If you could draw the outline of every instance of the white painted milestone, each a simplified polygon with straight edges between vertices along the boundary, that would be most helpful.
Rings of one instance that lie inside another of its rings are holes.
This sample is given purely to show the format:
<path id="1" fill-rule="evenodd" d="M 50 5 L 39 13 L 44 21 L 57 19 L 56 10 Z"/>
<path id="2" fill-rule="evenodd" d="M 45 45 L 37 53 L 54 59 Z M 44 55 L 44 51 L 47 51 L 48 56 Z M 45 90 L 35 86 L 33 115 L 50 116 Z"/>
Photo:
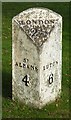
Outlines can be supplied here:
<path id="1" fill-rule="evenodd" d="M 45 105 L 50 103 L 60 96 L 61 90 L 62 69 L 62 67 L 62 16 L 56 13 L 51 10 L 43 8 L 31 8 L 22 12 L 16 16 L 12 19 L 12 97 L 14 100 L 16 99 L 28 105 L 32 105 L 35 107 L 41 108 Z"/>

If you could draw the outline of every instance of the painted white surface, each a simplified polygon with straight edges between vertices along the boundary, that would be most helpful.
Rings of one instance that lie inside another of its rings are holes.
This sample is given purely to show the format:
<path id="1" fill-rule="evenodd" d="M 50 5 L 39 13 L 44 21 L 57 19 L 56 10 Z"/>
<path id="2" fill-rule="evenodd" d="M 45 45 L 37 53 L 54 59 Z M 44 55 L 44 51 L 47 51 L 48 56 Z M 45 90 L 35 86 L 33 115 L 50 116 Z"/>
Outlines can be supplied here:
<path id="1" fill-rule="evenodd" d="M 58 14 L 48 9 L 38 8 L 32 8 L 22 12 L 16 16 L 12 19 L 12 91 L 13 99 L 17 99 L 29 105 L 32 105 L 36 107 L 40 108 L 46 104 L 50 103 L 50 102 L 55 100 L 60 94 L 61 90 L 61 83 L 62 63 L 62 17 Z M 38 22 L 36 24 L 31 21 L 33 20 L 42 20 L 43 22 L 43 24 L 42 24 Z M 27 25 L 25 21 L 30 20 L 31 22 L 32 24 Z M 45 20 L 49 21 L 47 22 L 49 23 L 45 24 Z M 47 32 L 46 36 L 43 35 Z M 36 30 L 37 28 L 37 32 L 33 32 Z M 26 84 L 26 80 L 27 78 L 27 82 Z M 30 31 L 31 29 L 31 33 Z"/>

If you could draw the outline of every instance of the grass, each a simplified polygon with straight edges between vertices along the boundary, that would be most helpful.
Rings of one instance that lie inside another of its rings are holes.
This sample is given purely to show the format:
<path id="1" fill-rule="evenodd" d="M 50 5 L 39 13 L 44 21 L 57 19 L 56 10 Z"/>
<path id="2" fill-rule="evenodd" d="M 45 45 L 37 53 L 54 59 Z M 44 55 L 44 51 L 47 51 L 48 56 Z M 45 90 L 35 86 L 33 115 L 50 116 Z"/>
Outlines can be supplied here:
<path id="1" fill-rule="evenodd" d="M 3 118 L 68 118 L 69 116 L 69 3 L 47 3 L 43 2 L 45 3 L 2 3 L 3 10 L 2 11 L 2 37 L 3 35 L 2 40 L 2 94 L 3 98 L 2 102 L 2 106 L 3 112 L 2 110 Z M 11 23 L 13 16 L 17 15 L 17 14 L 26 9 L 31 7 L 45 7 L 53 10 L 62 15 L 63 19 L 63 54 L 62 75 L 62 89 L 61 98 L 56 100 L 55 102 L 45 106 L 45 107 L 40 110 L 38 109 L 31 108 L 26 105 L 22 105 L 22 104 L 17 102 L 17 101 L 13 102 L 11 98 L 12 96 L 12 77 L 12 42 L 12 33 L 11 29 L 12 23 Z"/>

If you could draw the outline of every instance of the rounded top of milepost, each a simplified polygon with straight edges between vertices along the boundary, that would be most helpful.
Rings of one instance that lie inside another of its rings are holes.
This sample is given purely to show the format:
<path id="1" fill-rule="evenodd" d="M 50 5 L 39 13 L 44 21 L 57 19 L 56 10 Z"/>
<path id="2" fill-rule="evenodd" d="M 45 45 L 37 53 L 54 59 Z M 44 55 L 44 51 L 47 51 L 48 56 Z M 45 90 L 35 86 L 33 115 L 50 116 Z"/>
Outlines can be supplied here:
<path id="1" fill-rule="evenodd" d="M 46 8 L 30 8 L 26 10 L 25 10 L 17 15 L 18 16 L 16 16 L 12 19 L 19 24 L 19 25 L 31 39 L 34 43 L 35 45 L 39 47 L 40 46 L 49 38 L 50 34 L 59 20 L 63 19 L 62 18 L 59 14 L 53 11 Z"/>

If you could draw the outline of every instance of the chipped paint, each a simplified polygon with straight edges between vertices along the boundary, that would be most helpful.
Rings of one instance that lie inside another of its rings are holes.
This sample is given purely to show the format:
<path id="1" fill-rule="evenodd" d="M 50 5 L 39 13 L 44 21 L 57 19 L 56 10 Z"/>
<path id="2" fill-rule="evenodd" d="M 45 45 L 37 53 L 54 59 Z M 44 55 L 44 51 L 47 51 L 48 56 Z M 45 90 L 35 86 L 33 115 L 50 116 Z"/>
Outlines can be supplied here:
<path id="1" fill-rule="evenodd" d="M 22 102 L 29 105 L 33 105 L 35 107 L 41 108 L 46 104 L 50 103 L 50 102 L 55 100 L 59 95 L 60 97 L 61 89 L 61 82 L 62 62 L 62 17 L 58 14 L 54 12 L 51 10 L 43 8 L 31 8 L 22 12 L 16 16 L 12 19 L 12 97 L 13 99 L 17 98 Z"/>

